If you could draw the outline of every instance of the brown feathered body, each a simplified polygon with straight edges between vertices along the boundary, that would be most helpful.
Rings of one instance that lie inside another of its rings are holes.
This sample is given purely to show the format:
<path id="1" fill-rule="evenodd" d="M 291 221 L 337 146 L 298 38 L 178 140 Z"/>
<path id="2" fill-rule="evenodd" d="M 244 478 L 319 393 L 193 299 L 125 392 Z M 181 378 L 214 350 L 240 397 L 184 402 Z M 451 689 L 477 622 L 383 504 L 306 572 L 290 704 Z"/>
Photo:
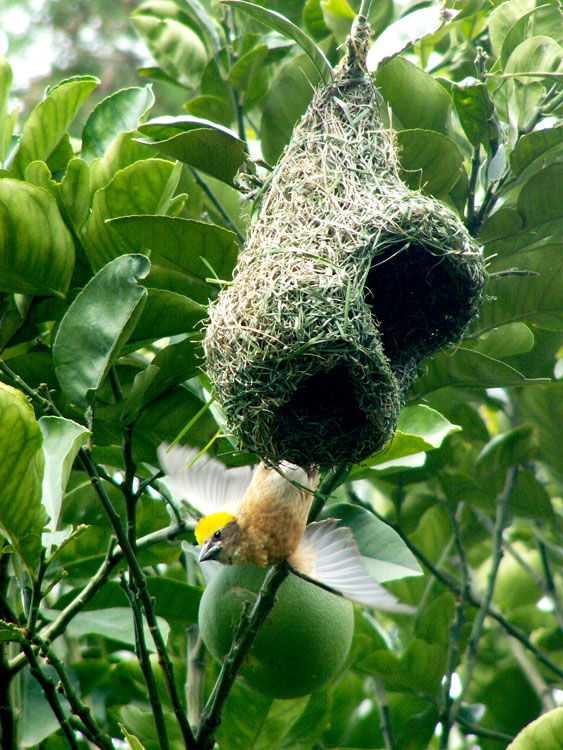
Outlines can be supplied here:
<path id="1" fill-rule="evenodd" d="M 290 557 L 303 537 L 313 496 L 310 492 L 290 483 L 276 471 L 261 464 L 258 468 L 237 512 L 236 517 L 240 533 L 239 547 L 235 555 L 235 563 L 253 563 L 261 566 L 265 566 Z M 302 471 L 300 480 L 307 476 Z M 312 487 L 310 479 L 307 484 Z"/>

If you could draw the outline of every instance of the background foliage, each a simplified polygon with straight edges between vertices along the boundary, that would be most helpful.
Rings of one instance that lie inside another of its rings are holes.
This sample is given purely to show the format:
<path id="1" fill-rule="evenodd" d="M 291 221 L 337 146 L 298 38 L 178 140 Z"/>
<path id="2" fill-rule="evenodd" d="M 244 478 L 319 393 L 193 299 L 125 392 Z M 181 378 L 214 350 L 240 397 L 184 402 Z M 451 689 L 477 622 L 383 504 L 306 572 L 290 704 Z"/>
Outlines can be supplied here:
<path id="1" fill-rule="evenodd" d="M 0 528 L 3 540 L 0 562 L 0 719 L 3 746 L 82 747 L 196 747 L 184 713 L 195 731 L 201 706 L 218 673 L 196 635 L 202 581 L 191 551 L 191 526 L 159 480 L 154 449 L 189 425 L 184 441 L 204 448 L 221 429 L 221 412 L 210 401 L 199 344 L 206 305 L 232 272 L 250 213 L 250 203 L 240 204 L 234 176 L 249 154 L 274 164 L 319 79 L 317 43 L 333 65 L 359 4 L 342 0 L 272 0 L 259 6 L 284 13 L 306 36 L 263 12 L 203 0 L 150 0 L 133 9 L 131 23 L 155 60 L 144 75 L 181 94 L 182 111 L 168 101 L 168 118 L 154 122 L 154 93 L 147 81 L 114 91 L 93 106 L 103 52 L 53 88 L 19 121 L 10 96 L 11 67 L 0 60 Z M 395 528 L 421 564 L 425 575 L 389 584 L 398 597 L 419 607 L 414 618 L 357 611 L 354 642 L 343 674 L 313 695 L 289 701 L 267 699 L 234 684 L 221 717 L 220 748 L 503 748 L 532 720 L 513 748 L 561 748 L 563 659 L 561 565 L 563 271 L 563 24 L 559 2 L 467 0 L 447 7 L 380 0 L 370 13 L 375 38 L 367 61 L 397 130 L 404 181 L 455 206 L 489 259 L 488 299 L 462 345 L 425 361 L 389 450 L 342 473 L 329 501 L 360 505 Z M 228 463 L 250 462 L 222 436 L 213 446 Z M 103 25 L 112 16 L 99 5 Z"/>

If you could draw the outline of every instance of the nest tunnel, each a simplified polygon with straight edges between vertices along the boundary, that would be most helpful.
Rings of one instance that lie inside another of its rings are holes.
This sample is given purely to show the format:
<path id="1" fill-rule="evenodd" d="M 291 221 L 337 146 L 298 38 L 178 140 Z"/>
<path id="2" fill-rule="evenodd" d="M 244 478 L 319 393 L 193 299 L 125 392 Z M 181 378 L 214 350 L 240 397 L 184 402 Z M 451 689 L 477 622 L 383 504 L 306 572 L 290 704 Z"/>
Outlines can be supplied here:
<path id="1" fill-rule="evenodd" d="M 349 451 L 346 441 L 354 434 L 360 435 L 364 431 L 369 429 L 368 416 L 360 406 L 349 369 L 342 365 L 338 365 L 327 371 L 315 373 L 304 378 L 286 403 L 281 406 L 276 416 L 275 426 L 271 436 L 273 442 L 289 461 L 303 462 L 303 452 L 306 445 L 313 455 L 312 462 L 322 462 L 322 454 L 326 454 L 332 461 L 339 450 Z"/>
<path id="2" fill-rule="evenodd" d="M 392 364 L 400 364 L 413 356 L 418 359 L 446 344 L 468 318 L 467 301 L 470 290 L 470 279 L 461 276 L 459 264 L 452 263 L 448 255 L 435 253 L 427 245 L 413 241 L 405 243 L 402 241 L 391 243 L 375 255 L 365 281 L 364 298 L 370 308 L 378 326 L 384 351 Z"/>

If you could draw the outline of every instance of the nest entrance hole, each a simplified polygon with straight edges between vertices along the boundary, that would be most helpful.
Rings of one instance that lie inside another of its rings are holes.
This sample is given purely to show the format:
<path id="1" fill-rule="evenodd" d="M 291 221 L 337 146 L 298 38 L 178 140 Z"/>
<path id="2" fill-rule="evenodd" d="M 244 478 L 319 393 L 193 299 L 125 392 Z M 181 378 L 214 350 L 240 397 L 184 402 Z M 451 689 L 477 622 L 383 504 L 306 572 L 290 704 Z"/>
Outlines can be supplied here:
<path id="1" fill-rule="evenodd" d="M 366 416 L 358 404 L 349 372 L 345 366 L 339 365 L 327 371 L 315 373 L 304 380 L 292 395 L 286 404 L 281 407 L 279 415 L 281 422 L 288 433 L 294 432 L 295 437 L 299 442 L 299 435 L 313 430 L 318 433 L 325 433 L 333 439 L 335 434 L 350 433 L 366 425 Z"/>
<path id="2" fill-rule="evenodd" d="M 391 362 L 404 361 L 411 355 L 437 348 L 448 339 L 448 320 L 452 319 L 452 326 L 466 303 L 467 290 L 454 282 L 451 273 L 451 266 L 446 255 L 436 253 L 423 244 L 412 241 L 406 244 L 402 241 L 393 243 L 375 255 L 365 283 L 364 296 L 378 325 L 384 350 Z"/>

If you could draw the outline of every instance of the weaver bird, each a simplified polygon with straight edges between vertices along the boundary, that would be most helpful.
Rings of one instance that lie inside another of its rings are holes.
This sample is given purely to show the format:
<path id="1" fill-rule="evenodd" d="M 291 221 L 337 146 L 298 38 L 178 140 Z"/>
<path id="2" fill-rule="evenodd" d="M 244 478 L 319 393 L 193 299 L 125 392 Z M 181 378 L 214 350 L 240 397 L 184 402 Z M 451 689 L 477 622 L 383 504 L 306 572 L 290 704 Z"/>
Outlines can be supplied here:
<path id="1" fill-rule="evenodd" d="M 309 472 L 283 461 L 277 470 L 260 463 L 254 471 L 249 467 L 228 468 L 208 455 L 203 455 L 187 468 L 199 451 L 188 447 L 161 445 L 158 450 L 159 461 L 175 492 L 203 515 L 195 529 L 196 539 L 200 545 L 199 562 L 213 560 L 226 565 L 253 563 L 260 566 L 267 566 L 286 559 L 293 573 L 336 594 L 377 609 L 410 614 L 414 609 L 403 604 L 370 577 L 363 565 L 361 556 L 349 528 L 338 524 L 336 518 L 306 524 L 318 478 L 318 472 Z"/>

